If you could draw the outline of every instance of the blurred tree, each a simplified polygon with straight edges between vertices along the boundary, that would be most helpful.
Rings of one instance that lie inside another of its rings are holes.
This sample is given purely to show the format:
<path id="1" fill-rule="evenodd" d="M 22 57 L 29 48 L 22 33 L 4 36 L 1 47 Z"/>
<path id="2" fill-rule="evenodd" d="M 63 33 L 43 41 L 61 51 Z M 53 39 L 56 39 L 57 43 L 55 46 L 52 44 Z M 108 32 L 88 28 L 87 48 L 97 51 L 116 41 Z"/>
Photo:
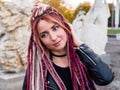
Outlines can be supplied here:
<path id="1" fill-rule="evenodd" d="M 115 18 L 115 7 L 113 3 L 108 3 L 109 8 L 110 12 L 110 16 L 108 20 L 108 26 L 111 27 L 111 26 L 114 27 L 115 25 L 114 26 L 115 22 L 114 24 Z"/>
<path id="2" fill-rule="evenodd" d="M 54 7 L 61 13 L 62 13 L 69 22 L 73 22 L 72 21 L 74 17 L 73 15 L 74 11 L 74 10 L 69 9 L 65 6 L 63 1 L 61 0 L 44 0 L 41 2 L 46 3 Z"/>
<path id="3" fill-rule="evenodd" d="M 44 3 L 46 3 L 54 7 L 59 11 L 67 18 L 69 22 L 72 22 L 75 17 L 76 17 L 77 13 L 81 10 L 81 11 L 85 11 L 87 13 L 91 7 L 91 3 L 89 1 L 85 1 L 85 2 L 79 4 L 77 8 L 74 10 L 67 8 L 64 4 L 63 0 L 37 0 L 35 1 L 40 1 Z M 115 11 L 114 10 L 115 6 L 111 3 L 108 3 L 110 11 L 111 16 L 108 21 L 109 22 L 109 26 L 111 25 L 112 17 L 114 20 L 115 15 L 114 14 Z"/>
<path id="4" fill-rule="evenodd" d="M 108 3 L 109 8 L 110 12 L 111 15 L 112 13 L 112 9 L 114 8 L 112 3 Z"/>
<path id="5" fill-rule="evenodd" d="M 87 1 L 84 2 L 79 4 L 74 13 L 74 15 L 75 17 L 80 10 L 82 11 L 85 11 L 87 13 L 89 10 L 91 6 L 91 3 Z"/>

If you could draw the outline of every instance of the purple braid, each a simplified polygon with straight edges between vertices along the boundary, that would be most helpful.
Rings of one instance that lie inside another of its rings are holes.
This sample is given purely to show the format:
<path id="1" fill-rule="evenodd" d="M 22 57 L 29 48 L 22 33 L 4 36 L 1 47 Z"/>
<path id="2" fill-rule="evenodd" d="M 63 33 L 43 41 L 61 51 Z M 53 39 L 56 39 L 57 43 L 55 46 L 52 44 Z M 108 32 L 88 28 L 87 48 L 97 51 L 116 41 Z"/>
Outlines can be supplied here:
<path id="1" fill-rule="evenodd" d="M 28 48 L 28 57 L 27 55 L 28 61 L 28 62 L 27 66 L 28 64 L 27 69 L 27 90 L 31 90 L 30 89 L 29 87 L 31 86 L 29 86 L 30 84 L 30 79 L 31 73 L 30 75 L 31 71 L 32 66 L 31 68 L 32 63 L 33 49 L 33 34 L 31 34 L 31 35 Z"/>

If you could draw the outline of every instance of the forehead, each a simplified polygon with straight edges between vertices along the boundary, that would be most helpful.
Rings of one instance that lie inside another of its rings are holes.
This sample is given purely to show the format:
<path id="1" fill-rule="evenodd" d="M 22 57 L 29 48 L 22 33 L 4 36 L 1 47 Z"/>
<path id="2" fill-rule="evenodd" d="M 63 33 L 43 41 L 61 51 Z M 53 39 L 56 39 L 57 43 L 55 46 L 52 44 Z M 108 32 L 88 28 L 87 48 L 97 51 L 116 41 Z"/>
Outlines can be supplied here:
<path id="1" fill-rule="evenodd" d="M 45 20 L 41 20 L 38 22 L 37 29 L 41 31 L 43 30 L 47 30 L 51 28 L 54 24 L 54 22 Z"/>

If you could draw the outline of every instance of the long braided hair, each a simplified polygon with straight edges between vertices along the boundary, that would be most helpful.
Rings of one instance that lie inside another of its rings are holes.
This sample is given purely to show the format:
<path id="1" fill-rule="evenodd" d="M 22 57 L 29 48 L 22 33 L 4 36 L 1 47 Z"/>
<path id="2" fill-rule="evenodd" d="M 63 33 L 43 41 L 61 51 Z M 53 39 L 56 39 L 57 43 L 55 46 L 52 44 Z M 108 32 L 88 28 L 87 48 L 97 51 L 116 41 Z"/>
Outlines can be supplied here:
<path id="1" fill-rule="evenodd" d="M 53 22 L 54 21 L 60 25 L 66 32 L 68 35 L 67 49 L 69 61 L 69 66 L 71 74 L 73 89 L 74 90 L 79 90 L 79 88 L 83 90 L 90 90 L 90 86 L 89 85 L 88 80 L 92 82 L 94 89 L 95 90 L 96 90 L 93 83 L 91 79 L 88 75 L 88 73 L 85 67 L 79 59 L 74 49 L 73 45 L 73 41 L 72 37 L 70 33 L 71 32 L 71 28 L 69 25 L 68 21 L 64 18 L 62 14 L 61 14 L 54 8 L 48 5 L 41 3 L 36 3 L 32 11 L 31 22 L 30 20 L 31 26 L 31 35 L 28 50 L 28 58 L 27 75 L 27 90 L 47 90 L 47 79 L 46 81 L 47 71 L 49 71 L 49 72 L 54 79 L 56 83 L 60 89 L 61 90 L 66 90 L 66 88 L 64 84 L 61 80 L 54 68 L 52 64 L 49 56 L 48 49 L 44 47 L 44 46 L 40 41 L 38 34 L 37 27 L 37 25 L 41 18 L 45 17 L 49 19 L 49 16 Z"/>

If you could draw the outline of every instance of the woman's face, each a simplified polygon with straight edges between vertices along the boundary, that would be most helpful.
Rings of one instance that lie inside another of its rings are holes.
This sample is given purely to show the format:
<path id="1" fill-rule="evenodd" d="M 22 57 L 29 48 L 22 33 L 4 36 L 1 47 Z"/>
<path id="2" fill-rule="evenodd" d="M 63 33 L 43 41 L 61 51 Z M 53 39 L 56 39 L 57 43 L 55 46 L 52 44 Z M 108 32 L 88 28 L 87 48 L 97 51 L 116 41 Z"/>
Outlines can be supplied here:
<path id="1" fill-rule="evenodd" d="M 67 40 L 67 34 L 64 30 L 64 29 L 59 26 L 58 24 L 48 21 L 44 20 L 40 20 L 38 24 L 38 27 L 37 27 L 40 39 L 45 46 L 50 50 L 53 52 L 60 52 L 63 51 L 61 52 L 65 51 L 66 44 Z"/>

